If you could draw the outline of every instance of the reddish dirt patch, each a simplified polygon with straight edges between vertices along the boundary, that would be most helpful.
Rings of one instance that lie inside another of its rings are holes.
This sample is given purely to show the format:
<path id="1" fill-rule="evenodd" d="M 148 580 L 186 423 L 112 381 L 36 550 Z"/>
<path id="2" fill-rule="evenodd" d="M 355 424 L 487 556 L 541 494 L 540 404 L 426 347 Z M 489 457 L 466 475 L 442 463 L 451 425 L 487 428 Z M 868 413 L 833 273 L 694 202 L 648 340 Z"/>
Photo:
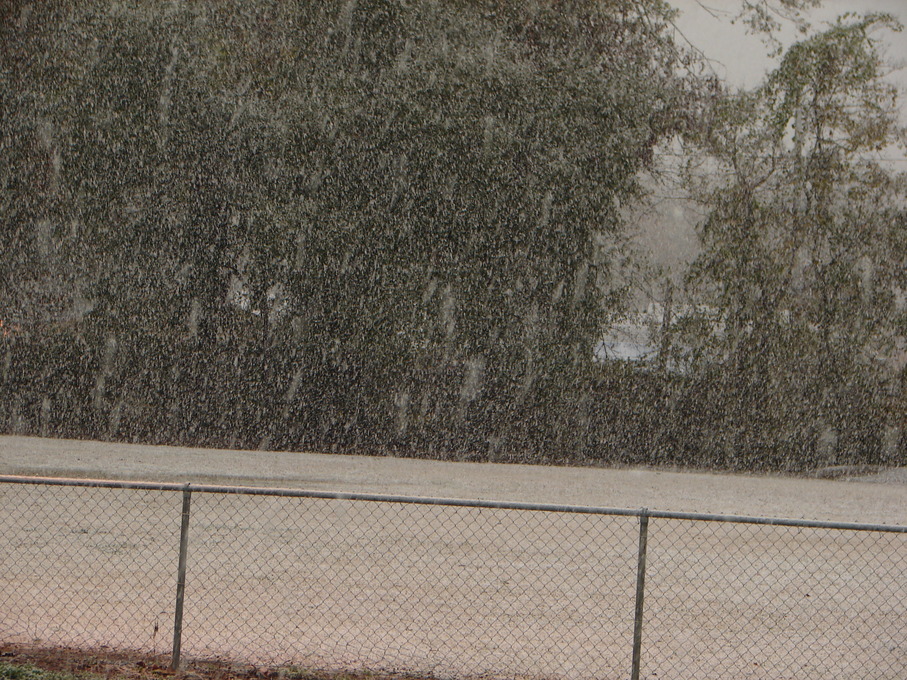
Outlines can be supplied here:
<path id="1" fill-rule="evenodd" d="M 148 680 L 165 676 L 181 676 L 187 673 L 175 673 L 169 670 L 170 657 L 138 654 L 111 650 L 103 648 L 93 649 L 83 649 L 2 644 L 0 648 L 0 660 L 10 664 L 35 666 L 44 670 L 77 674 L 91 674 L 99 677 L 122 680 Z M 218 678 L 239 677 L 224 673 Z"/>
<path id="2" fill-rule="evenodd" d="M 179 680 L 420 680 L 413 676 L 368 673 L 364 674 L 345 673 L 341 675 L 325 673 L 302 672 L 286 668 L 263 668 L 216 661 L 193 661 L 174 673 L 170 668 L 170 656 L 118 651 L 107 648 L 84 649 L 67 647 L 52 647 L 17 644 L 0 644 L 0 662 L 18 665 L 30 665 L 44 670 L 82 675 L 88 674 L 109 680 L 160 680 L 169 678 Z"/>

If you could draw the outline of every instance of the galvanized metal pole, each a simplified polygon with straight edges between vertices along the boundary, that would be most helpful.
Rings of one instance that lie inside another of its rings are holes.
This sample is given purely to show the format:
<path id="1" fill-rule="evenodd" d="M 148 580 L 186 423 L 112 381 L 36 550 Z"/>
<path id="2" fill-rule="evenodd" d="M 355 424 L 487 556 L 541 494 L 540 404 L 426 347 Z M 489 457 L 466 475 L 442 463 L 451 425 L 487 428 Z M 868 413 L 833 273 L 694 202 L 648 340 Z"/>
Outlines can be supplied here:
<path id="1" fill-rule="evenodd" d="M 633 639 L 633 648 L 631 680 L 639 680 L 640 675 L 642 628 L 644 600 L 645 579 L 647 548 L 647 537 L 649 513 L 647 508 L 643 508 L 640 513 L 640 527 L 638 553 L 637 576 Z"/>
<path id="2" fill-rule="evenodd" d="M 171 669 L 175 671 L 179 668 L 181 649 L 181 642 L 187 556 L 191 497 L 190 485 L 186 484 L 183 491 L 183 496 L 177 581 L 172 658 Z"/>

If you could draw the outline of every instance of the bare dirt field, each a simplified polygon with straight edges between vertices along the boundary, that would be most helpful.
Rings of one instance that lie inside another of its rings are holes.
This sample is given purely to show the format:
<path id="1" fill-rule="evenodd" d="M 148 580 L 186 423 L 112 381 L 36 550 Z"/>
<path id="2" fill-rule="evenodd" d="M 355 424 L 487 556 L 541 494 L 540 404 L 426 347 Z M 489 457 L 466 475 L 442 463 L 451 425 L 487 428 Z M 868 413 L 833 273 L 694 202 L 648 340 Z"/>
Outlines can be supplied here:
<path id="1" fill-rule="evenodd" d="M 776 476 L 735 475 L 632 469 L 611 469 L 440 462 L 399 458 L 300 453 L 201 449 L 8 436 L 0 436 L 0 474 L 17 474 L 180 482 L 203 482 L 406 495 L 505 500 L 727 514 L 739 514 L 907 525 L 907 470 L 893 470 L 852 480 L 807 479 Z"/>
<path id="2" fill-rule="evenodd" d="M 629 675 L 639 525 L 637 518 L 197 493 L 193 495 L 183 648 L 188 656 L 229 658 L 264 664 L 290 663 L 323 668 L 368 669 L 450 677 L 526 677 L 623 678 Z M 643 655 L 643 678 L 907 678 L 907 541 L 905 535 L 663 520 L 650 521 Z M 302 488 L 527 501 L 907 524 L 907 488 L 894 473 L 885 483 L 620 470 L 527 467 L 263 452 L 232 452 L 0 437 L 0 473 L 272 485 Z M 0 641 L 168 652 L 171 641 L 181 498 L 170 492 L 2 485 L 0 494 Z"/>

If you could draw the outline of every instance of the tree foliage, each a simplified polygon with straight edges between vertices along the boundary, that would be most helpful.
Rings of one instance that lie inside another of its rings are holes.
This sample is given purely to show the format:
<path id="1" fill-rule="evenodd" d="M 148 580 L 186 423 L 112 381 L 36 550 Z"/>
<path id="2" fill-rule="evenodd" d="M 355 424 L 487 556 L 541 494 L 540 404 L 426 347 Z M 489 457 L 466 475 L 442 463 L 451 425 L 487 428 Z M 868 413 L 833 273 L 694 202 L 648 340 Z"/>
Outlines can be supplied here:
<path id="1" fill-rule="evenodd" d="M 253 2 L 14 3 L 3 17 L 2 145 L 5 152 L 2 274 L 3 316 L 20 321 L 27 331 L 7 348 L 7 362 L 71 376 L 67 388 L 7 383 L 10 422 L 55 422 L 59 433 L 234 445 L 359 447 L 375 444 L 499 455 L 518 450 L 584 455 L 593 402 L 592 350 L 607 312 L 624 297 L 613 273 L 624 230 L 620 205 L 638 197 L 637 174 L 651 162 L 654 145 L 688 126 L 692 86 L 677 75 L 667 6 L 656 0 L 401 3 L 393 0 L 311 3 Z M 48 357 L 59 342 L 79 348 Z"/>
<path id="2" fill-rule="evenodd" d="M 885 81 L 877 40 L 879 28 L 901 29 L 889 16 L 874 15 L 843 18 L 829 29 L 792 46 L 759 89 L 725 99 L 714 113 L 705 141 L 712 158 L 708 179 L 697 186 L 709 212 L 701 227 L 702 255 L 693 265 L 690 282 L 709 300 L 711 320 L 685 339 L 701 359 L 698 370 L 714 372 L 728 405 L 716 428 L 716 447 L 730 460 L 749 451 L 774 448 L 775 455 L 808 465 L 881 461 L 886 455 L 882 440 L 895 434 L 903 415 L 897 379 L 902 336 L 903 291 L 907 289 L 907 242 L 904 180 L 889 171 L 877 156 L 900 139 L 896 89 Z"/>
<path id="3" fill-rule="evenodd" d="M 883 78 L 876 31 L 899 27 L 887 16 L 850 17 L 790 48 L 761 88 L 733 95 L 688 75 L 689 58 L 670 40 L 672 13 L 660 0 L 505 2 L 483 0 L 286 3 L 275 0 L 114 3 L 51 1 L 0 6 L 0 351 L 0 420 L 8 431 L 200 445 L 357 451 L 520 460 L 588 460 L 774 468 L 887 460 L 904 414 L 898 363 L 904 336 L 905 186 L 876 156 L 899 138 L 895 93 Z M 677 315 L 668 335 L 678 359 L 651 370 L 593 363 L 593 348 L 607 323 L 629 300 L 620 270 L 626 255 L 625 207 L 642 198 L 639 173 L 650 167 L 659 144 L 678 135 L 697 140 L 707 160 L 693 187 L 709 211 L 700 229 L 703 251 L 688 280 L 701 314 Z M 803 21 L 814 0 L 745 0 L 739 18 L 774 36 L 779 18 Z"/>

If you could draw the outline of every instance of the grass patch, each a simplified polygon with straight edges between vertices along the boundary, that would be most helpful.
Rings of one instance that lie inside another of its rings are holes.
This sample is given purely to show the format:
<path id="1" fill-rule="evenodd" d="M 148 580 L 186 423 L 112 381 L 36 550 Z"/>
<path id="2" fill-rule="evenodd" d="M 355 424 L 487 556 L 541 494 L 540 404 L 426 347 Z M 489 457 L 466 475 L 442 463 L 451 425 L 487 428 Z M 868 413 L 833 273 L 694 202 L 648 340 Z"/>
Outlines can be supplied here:
<path id="1" fill-rule="evenodd" d="M 78 674 L 62 671 L 57 671 L 47 670 L 28 664 L 16 664 L 0 661 L 0 680 L 97 680 L 97 676 L 90 673 Z"/>

